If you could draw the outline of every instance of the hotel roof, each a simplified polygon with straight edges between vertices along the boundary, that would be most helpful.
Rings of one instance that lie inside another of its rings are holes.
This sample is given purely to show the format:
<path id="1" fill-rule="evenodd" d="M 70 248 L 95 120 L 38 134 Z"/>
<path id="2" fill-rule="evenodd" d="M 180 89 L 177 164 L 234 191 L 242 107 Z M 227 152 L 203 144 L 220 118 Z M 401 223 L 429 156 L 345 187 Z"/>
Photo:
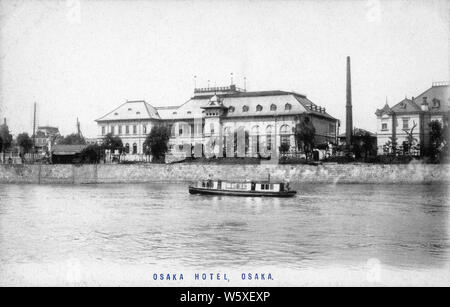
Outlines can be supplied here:
<path id="1" fill-rule="evenodd" d="M 210 109 L 216 107 L 226 109 L 225 118 L 256 116 L 269 116 L 290 115 L 311 114 L 330 119 L 335 120 L 325 109 L 315 104 L 304 95 L 298 93 L 275 90 L 271 91 L 260 91 L 248 92 L 240 90 L 233 86 L 225 87 L 198 89 L 194 89 L 194 96 L 180 106 L 158 107 L 154 107 L 144 101 L 128 101 L 111 112 L 100 118 L 96 121 L 131 120 L 143 119 L 174 120 L 191 119 L 205 116 L 205 108 Z"/>
<path id="2" fill-rule="evenodd" d="M 128 101 L 124 103 L 112 111 L 108 113 L 95 121 L 99 122 L 104 121 L 125 120 L 156 119 L 160 119 L 158 112 L 155 108 L 148 103 L 142 100 L 136 101 Z"/>

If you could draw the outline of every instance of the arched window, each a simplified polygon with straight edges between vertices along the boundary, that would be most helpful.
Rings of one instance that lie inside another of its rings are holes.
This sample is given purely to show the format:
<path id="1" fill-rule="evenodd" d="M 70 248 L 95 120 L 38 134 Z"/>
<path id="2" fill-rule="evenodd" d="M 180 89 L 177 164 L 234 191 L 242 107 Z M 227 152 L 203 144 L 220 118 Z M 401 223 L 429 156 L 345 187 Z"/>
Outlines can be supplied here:
<path id="1" fill-rule="evenodd" d="M 130 147 L 129 143 L 126 143 L 125 148 L 125 153 L 129 153 L 130 151 Z"/>
<path id="2" fill-rule="evenodd" d="M 286 103 L 288 104 L 285 104 L 285 109 L 286 111 L 290 111 L 292 109 L 292 105 L 290 103 Z"/>
<path id="3" fill-rule="evenodd" d="M 229 113 L 233 113 L 235 110 L 236 109 L 232 106 L 230 106 L 228 110 Z"/>
<path id="4" fill-rule="evenodd" d="M 262 111 L 263 107 L 261 105 L 257 105 L 256 107 L 256 111 L 258 112 Z"/>
<path id="5" fill-rule="evenodd" d="M 269 124 L 266 128 L 266 146 L 268 150 L 271 150 L 272 146 L 272 139 L 273 127 L 270 125 Z"/>
<path id="6" fill-rule="evenodd" d="M 272 111 L 276 111 L 277 110 L 277 106 L 274 104 L 273 103 L 270 107 L 271 112 Z"/>
<path id="7" fill-rule="evenodd" d="M 133 154 L 137 154 L 137 145 L 135 142 L 133 145 Z"/>
<path id="8" fill-rule="evenodd" d="M 245 105 L 242 107 L 242 111 L 244 112 L 248 112 L 249 108 L 247 105 Z"/>
<path id="9" fill-rule="evenodd" d="M 259 146 L 260 138 L 260 134 L 259 127 L 260 126 L 256 125 L 252 127 L 251 131 L 252 151 L 253 155 L 257 155 L 258 154 L 260 150 Z"/>
<path id="10" fill-rule="evenodd" d="M 285 144 L 290 145 L 290 139 L 289 141 L 290 135 L 290 127 L 287 125 L 282 125 L 280 129 L 281 139 L 281 144 Z"/>

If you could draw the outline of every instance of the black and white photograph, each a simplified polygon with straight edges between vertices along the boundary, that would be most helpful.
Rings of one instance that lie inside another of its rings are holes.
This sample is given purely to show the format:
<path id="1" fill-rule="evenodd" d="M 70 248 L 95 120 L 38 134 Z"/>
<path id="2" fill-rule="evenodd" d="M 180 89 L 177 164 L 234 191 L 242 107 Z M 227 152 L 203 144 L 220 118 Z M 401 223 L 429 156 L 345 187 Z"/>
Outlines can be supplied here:
<path id="1" fill-rule="evenodd" d="M 450 97 L 449 48 L 450 2 L 446 0 L 286 0 L 282 1 L 260 0 L 128 0 L 0 0 L 0 287 L 193 287 L 175 299 L 180 302 L 269 301 L 271 292 L 224 292 L 220 295 L 197 294 L 200 287 L 268 288 L 324 286 L 331 287 L 450 286 L 450 170 L 449 141 Z"/>

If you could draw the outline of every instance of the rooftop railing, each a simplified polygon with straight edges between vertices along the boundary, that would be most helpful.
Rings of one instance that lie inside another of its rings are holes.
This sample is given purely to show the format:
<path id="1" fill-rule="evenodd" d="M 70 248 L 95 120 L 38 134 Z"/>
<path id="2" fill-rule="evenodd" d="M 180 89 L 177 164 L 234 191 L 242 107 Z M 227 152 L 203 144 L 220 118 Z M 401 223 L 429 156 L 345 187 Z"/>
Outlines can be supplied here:
<path id="1" fill-rule="evenodd" d="M 450 85 L 450 81 L 439 81 L 435 82 L 432 82 L 432 86 L 448 86 Z"/>

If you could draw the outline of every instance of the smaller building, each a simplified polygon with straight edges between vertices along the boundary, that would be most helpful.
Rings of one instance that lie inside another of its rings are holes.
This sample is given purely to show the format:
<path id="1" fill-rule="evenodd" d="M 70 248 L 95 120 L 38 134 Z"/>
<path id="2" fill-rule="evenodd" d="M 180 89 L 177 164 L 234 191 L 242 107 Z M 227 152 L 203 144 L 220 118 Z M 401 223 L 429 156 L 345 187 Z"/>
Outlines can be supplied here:
<path id="1" fill-rule="evenodd" d="M 352 143 L 357 146 L 361 149 L 363 149 L 365 145 L 364 143 L 366 142 L 370 142 L 370 145 L 366 148 L 371 148 L 372 150 L 366 154 L 371 155 L 376 155 L 377 153 L 377 135 L 367 130 L 359 128 L 354 128 L 353 130 L 352 139 Z M 342 133 L 338 135 L 338 144 L 341 145 L 345 145 L 346 143 L 346 133 Z M 360 154 L 364 155 L 364 150 L 362 150 Z"/>
<path id="2" fill-rule="evenodd" d="M 35 137 L 35 147 L 38 153 L 44 153 L 52 151 L 52 147 L 55 143 L 58 138 L 61 137 L 59 130 L 57 127 L 45 126 L 39 126 L 36 132 Z"/>
<path id="3" fill-rule="evenodd" d="M 395 142 L 397 150 L 401 150 L 409 140 L 414 140 L 413 145 L 407 145 L 414 148 L 420 155 L 420 149 L 427 149 L 430 145 L 430 129 L 429 125 L 431 121 L 440 121 L 444 129 L 448 129 L 448 124 L 450 112 L 450 82 L 434 82 L 431 87 L 419 95 L 410 99 L 406 97 L 391 108 L 387 102 L 382 109 L 377 109 L 375 113 L 377 117 L 377 132 L 378 154 L 388 154 L 393 152 L 392 146 L 386 146 Z"/>
<path id="4" fill-rule="evenodd" d="M 89 145 L 54 145 L 54 146 L 51 152 L 51 160 L 53 164 L 67 164 L 78 163 L 82 162 L 82 153 Z"/>

